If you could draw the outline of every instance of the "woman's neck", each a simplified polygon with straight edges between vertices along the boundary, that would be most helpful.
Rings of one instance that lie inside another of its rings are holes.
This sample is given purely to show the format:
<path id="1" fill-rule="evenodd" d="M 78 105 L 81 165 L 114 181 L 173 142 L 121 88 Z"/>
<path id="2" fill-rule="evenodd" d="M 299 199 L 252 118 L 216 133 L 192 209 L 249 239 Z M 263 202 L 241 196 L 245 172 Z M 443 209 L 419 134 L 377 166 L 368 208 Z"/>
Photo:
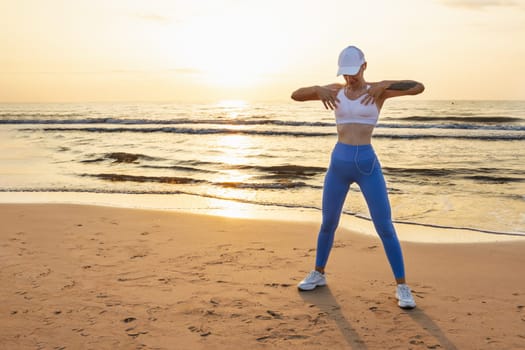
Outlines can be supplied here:
<path id="1" fill-rule="evenodd" d="M 347 84 L 346 86 L 346 90 L 347 88 L 348 92 L 362 92 L 362 90 L 366 90 L 367 86 L 366 82 L 364 80 L 362 81 L 357 82 L 354 84 Z"/>
<path id="2" fill-rule="evenodd" d="M 363 80 L 362 84 L 361 82 L 351 85 L 353 84 L 347 84 L 345 87 L 345 94 L 348 98 L 353 99 L 355 99 L 367 92 L 367 84 Z"/>

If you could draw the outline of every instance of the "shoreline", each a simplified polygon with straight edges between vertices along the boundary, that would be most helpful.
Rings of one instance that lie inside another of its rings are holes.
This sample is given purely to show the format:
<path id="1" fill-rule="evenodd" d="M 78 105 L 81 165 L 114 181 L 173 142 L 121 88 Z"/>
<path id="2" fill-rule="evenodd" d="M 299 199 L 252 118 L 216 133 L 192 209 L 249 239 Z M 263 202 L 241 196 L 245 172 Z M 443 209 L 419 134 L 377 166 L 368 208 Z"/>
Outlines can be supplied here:
<path id="1" fill-rule="evenodd" d="M 63 204 L 97 206 L 130 209 L 157 210 L 163 211 L 207 215 L 222 217 L 270 220 L 280 220 L 292 222 L 303 222 L 319 225 L 322 219 L 320 210 L 303 208 L 292 208 L 269 205 L 262 205 L 183 194 L 167 195 L 148 194 L 102 193 L 80 192 L 0 192 L 0 204 Z M 467 243 L 525 241 L 525 233 L 511 232 L 485 232 L 481 229 L 444 227 L 439 225 L 415 223 L 402 223 L 393 221 L 400 241 L 427 243 Z M 371 220 L 347 214 L 343 214 L 340 221 L 339 228 L 370 236 L 377 236 Z"/>
<path id="2" fill-rule="evenodd" d="M 0 342 L 8 349 L 86 347 L 101 349 L 128 348 L 157 349 L 183 348 L 206 349 L 270 348 L 309 349 L 327 348 L 334 349 L 430 349 L 508 349 L 525 347 L 525 281 L 516 275 L 525 262 L 525 241 L 451 244 L 402 242 L 408 277 L 418 305 L 414 311 L 403 311 L 396 306 L 393 279 L 378 238 L 342 229 L 338 231 L 327 271 L 328 286 L 306 293 L 298 292 L 295 286 L 311 268 L 315 254 L 316 224 L 311 223 L 224 217 L 160 210 L 131 209 L 73 204 L 0 204 L 1 233 L 0 316 L 3 327 Z"/>

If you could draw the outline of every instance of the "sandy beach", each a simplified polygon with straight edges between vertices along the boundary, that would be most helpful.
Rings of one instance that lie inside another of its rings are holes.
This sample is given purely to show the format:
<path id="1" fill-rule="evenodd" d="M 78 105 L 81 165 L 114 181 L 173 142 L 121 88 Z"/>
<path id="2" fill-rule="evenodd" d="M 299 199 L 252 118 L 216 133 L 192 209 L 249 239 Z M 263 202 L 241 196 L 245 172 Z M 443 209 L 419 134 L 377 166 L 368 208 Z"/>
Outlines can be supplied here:
<path id="1" fill-rule="evenodd" d="M 309 292 L 299 292 L 295 286 L 313 266 L 318 225 L 293 222 L 227 218 L 174 212 L 75 205 L 43 204 L 0 204 L 1 229 L 0 234 L 0 349 L 241 349 L 245 348 L 290 349 L 525 349 L 525 280 L 521 272 L 525 264 L 525 239 L 504 242 L 441 244 L 403 242 L 408 278 L 418 304 L 418 309 L 407 311 L 397 308 L 392 277 L 379 240 L 375 237 L 339 229 L 327 270 L 328 286 Z"/>

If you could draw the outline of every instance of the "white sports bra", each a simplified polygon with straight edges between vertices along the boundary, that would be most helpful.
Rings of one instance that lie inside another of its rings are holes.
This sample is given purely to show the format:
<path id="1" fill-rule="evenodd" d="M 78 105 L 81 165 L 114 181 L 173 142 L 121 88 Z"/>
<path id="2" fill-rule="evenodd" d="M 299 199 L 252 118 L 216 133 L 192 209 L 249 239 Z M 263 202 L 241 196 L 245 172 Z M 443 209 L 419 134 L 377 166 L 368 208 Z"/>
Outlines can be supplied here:
<path id="1" fill-rule="evenodd" d="M 366 93 L 354 100 L 348 98 L 345 93 L 344 88 L 342 88 L 337 95 L 339 102 L 335 110 L 334 109 L 336 124 L 345 124 L 352 123 L 372 125 L 376 125 L 379 117 L 379 111 L 375 103 L 371 103 L 367 105 L 360 103 L 367 94 Z"/>

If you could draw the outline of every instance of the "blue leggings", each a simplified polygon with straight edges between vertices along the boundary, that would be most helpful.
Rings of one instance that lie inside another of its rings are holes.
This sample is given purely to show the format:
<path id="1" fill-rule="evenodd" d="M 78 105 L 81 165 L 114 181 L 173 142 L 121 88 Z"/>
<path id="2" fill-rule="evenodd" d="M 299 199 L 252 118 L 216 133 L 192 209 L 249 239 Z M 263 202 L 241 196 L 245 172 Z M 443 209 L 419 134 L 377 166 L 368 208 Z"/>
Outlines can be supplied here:
<path id="1" fill-rule="evenodd" d="M 377 157 L 371 145 L 350 145 L 337 142 L 332 153 L 330 165 L 326 174 L 323 192 L 322 209 L 322 224 L 319 233 L 317 247 L 316 266 L 324 268 L 327 262 L 333 244 L 335 232 L 339 222 L 344 202 L 351 184 L 355 182 L 359 185 L 366 201 L 376 230 L 380 237 L 395 278 L 405 278 L 405 273 L 402 252 L 392 221 L 390 207 L 385 180 Z"/>

